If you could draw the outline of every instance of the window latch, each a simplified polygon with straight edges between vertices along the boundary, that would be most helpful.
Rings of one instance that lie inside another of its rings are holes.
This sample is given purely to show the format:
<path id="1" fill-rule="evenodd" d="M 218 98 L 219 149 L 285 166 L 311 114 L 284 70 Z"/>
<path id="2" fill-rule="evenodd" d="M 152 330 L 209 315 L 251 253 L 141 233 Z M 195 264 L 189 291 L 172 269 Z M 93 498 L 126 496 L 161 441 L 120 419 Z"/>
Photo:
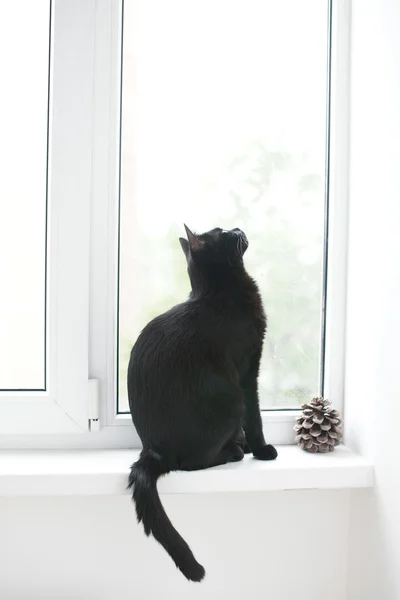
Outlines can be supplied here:
<path id="1" fill-rule="evenodd" d="M 89 432 L 100 432 L 100 410 L 99 393 L 100 395 L 99 386 L 99 379 L 89 379 L 88 402 L 88 414 Z"/>

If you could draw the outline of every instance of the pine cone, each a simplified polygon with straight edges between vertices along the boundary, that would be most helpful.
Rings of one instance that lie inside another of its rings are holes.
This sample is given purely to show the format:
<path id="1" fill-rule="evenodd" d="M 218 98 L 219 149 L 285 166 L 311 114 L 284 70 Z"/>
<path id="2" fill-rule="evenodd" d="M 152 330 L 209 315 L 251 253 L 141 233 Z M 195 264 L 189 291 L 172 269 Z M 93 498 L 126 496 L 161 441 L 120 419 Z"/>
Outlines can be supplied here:
<path id="1" fill-rule="evenodd" d="M 295 440 L 303 450 L 313 453 L 334 451 L 335 446 L 340 444 L 342 437 L 341 422 L 338 411 L 332 409 L 330 401 L 323 398 L 315 398 L 308 404 L 302 404 L 303 415 L 297 419 L 294 428 L 296 435 Z"/>

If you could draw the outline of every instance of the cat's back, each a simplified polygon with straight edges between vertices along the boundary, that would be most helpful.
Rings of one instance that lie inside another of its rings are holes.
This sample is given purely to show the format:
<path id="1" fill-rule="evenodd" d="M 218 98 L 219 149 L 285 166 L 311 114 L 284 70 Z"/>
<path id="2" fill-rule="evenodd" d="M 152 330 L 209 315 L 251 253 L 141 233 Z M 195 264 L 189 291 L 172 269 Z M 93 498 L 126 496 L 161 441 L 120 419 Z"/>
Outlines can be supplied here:
<path id="1" fill-rule="evenodd" d="M 177 305 L 152 320 L 144 327 L 132 349 L 127 377 L 141 380 L 148 375 L 162 376 L 163 372 L 169 371 L 169 375 L 181 373 L 209 364 L 213 367 L 239 361 L 261 343 L 266 329 L 266 318 L 258 288 L 254 281 L 246 273 L 242 283 L 235 290 L 205 297 L 191 298 L 185 302 Z"/>
<path id="2" fill-rule="evenodd" d="M 167 421 L 182 410 L 181 405 L 185 398 L 196 396 L 199 383 L 206 373 L 225 373 L 225 357 L 208 333 L 201 304 L 189 300 L 176 306 L 150 321 L 142 331 L 132 349 L 128 369 L 128 394 L 130 407 L 136 426 L 140 428 L 140 423 L 147 418 L 147 407 L 152 406 Z"/>
<path id="3" fill-rule="evenodd" d="M 128 369 L 128 379 L 142 380 L 147 376 L 162 376 L 164 372 L 169 371 L 169 374 L 183 372 L 187 367 L 188 359 L 194 360 L 196 355 L 203 354 L 206 344 L 204 337 L 205 327 L 201 325 L 202 317 L 201 306 L 196 302 L 188 301 L 177 305 L 152 320 L 144 327 L 132 349 Z"/>
<path id="4" fill-rule="evenodd" d="M 154 318 L 144 327 L 132 349 L 132 354 L 139 350 L 145 349 L 151 351 L 156 348 L 161 349 L 163 344 L 169 345 L 182 341 L 190 332 L 194 323 L 198 317 L 198 308 L 192 304 L 185 302 L 175 306 L 169 310 Z"/>

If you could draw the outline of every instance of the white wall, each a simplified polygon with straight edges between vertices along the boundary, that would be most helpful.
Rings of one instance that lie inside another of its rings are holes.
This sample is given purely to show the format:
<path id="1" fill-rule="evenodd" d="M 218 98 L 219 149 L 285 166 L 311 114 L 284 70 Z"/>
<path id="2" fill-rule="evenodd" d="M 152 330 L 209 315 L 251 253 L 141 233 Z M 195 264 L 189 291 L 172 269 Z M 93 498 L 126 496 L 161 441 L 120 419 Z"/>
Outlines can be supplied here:
<path id="1" fill-rule="evenodd" d="M 400 586 L 400 345 L 400 0 L 354 0 L 352 8 L 352 69 L 350 195 L 350 230 L 347 347 L 346 416 L 347 442 L 374 460 L 376 467 L 376 490 L 368 494 L 352 494 L 348 600 L 400 600 Z"/>
<path id="2" fill-rule="evenodd" d="M 348 525 L 349 493 L 345 491 L 287 492 L 187 495 L 168 495 L 163 498 L 168 513 L 190 544 L 196 556 L 206 566 L 207 574 L 203 584 L 194 584 L 186 581 L 160 546 L 152 538 L 148 539 L 135 521 L 134 512 L 128 496 L 112 497 L 0 498 L 0 600 L 148 600 L 164 598 L 174 600 L 206 599 L 211 600 L 242 600 L 249 598 L 276 600 L 313 600 L 319 598 L 326 600 L 345 600 L 346 572 L 346 544 Z"/>

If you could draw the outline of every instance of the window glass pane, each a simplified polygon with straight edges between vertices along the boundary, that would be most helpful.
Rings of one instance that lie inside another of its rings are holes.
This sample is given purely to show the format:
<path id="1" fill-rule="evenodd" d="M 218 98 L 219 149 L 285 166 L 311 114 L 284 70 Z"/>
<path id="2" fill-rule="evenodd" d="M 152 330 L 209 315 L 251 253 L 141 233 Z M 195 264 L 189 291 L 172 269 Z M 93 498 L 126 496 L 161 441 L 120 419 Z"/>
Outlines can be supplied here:
<path id="1" fill-rule="evenodd" d="M 152 318 L 188 296 L 189 287 L 185 261 L 177 238 L 183 234 L 183 221 L 199 233 L 217 226 L 227 229 L 240 226 L 246 233 L 251 244 L 245 258 L 247 269 L 260 285 L 269 322 L 259 382 L 262 408 L 293 408 L 318 391 L 321 348 L 321 300 L 323 283 L 328 2 L 321 0 L 157 0 L 125 0 L 122 105 L 122 167 L 120 220 L 119 369 L 119 411 L 127 410 L 126 391 L 126 370 L 130 349 L 142 327 Z"/>
<path id="2" fill-rule="evenodd" d="M 2 83 L 2 91 L 0 99 L 0 162 L 2 166 L 0 181 L 0 279 L 1 283 L 0 304 L 0 389 L 45 389 L 45 306 L 46 240 L 46 191 L 49 40 L 50 4 L 48 0 L 19 0 L 15 2 L 1 2 L 0 7 L 0 59 Z"/>

